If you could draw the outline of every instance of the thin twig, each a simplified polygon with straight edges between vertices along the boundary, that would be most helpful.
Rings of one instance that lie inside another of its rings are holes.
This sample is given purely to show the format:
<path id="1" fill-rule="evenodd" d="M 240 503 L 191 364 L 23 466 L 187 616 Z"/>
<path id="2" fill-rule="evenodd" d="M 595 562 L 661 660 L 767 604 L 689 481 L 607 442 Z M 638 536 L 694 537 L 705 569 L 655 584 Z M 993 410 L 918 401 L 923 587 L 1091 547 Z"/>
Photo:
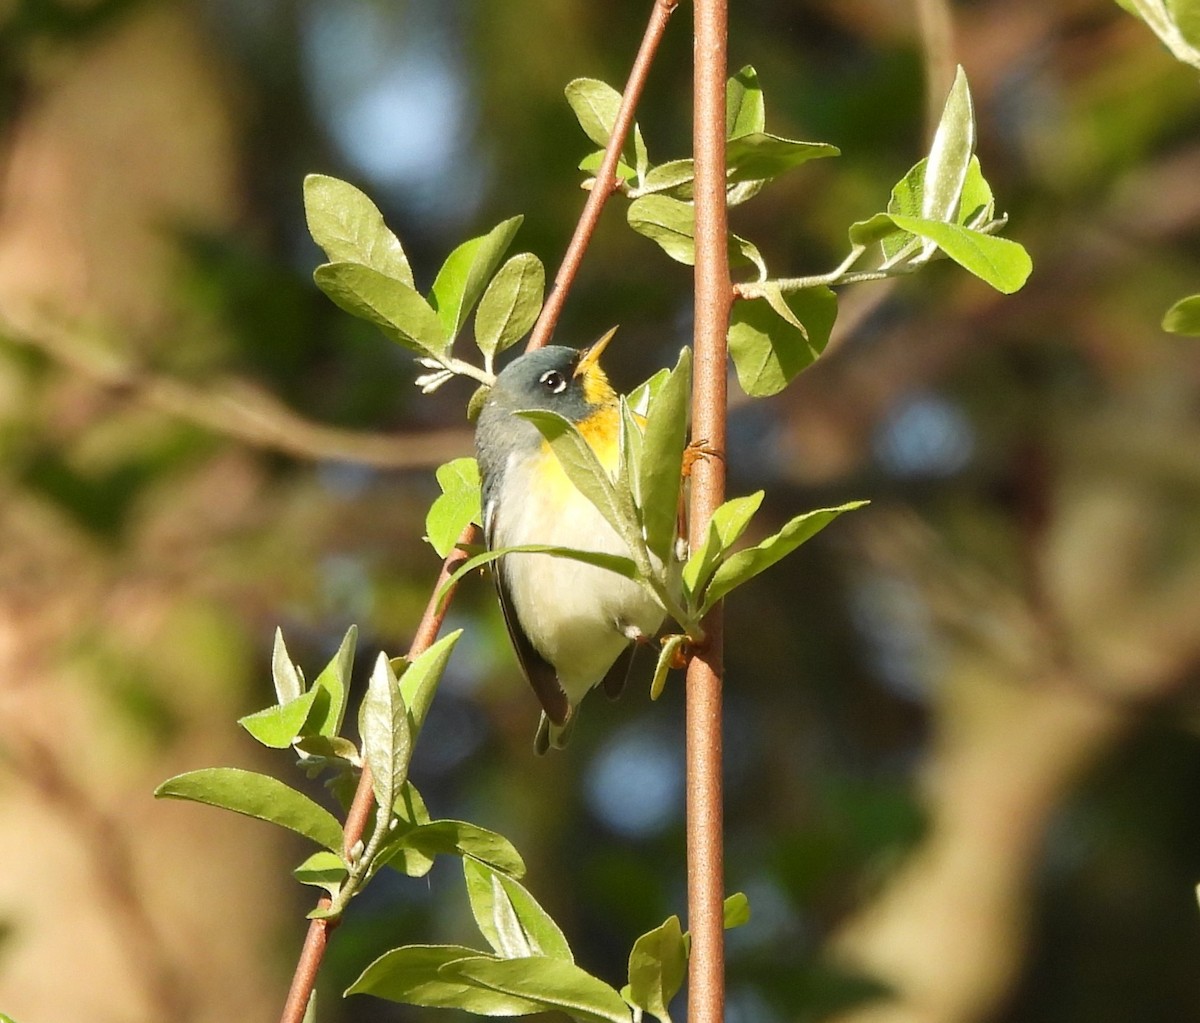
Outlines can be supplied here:
<path id="1" fill-rule="evenodd" d="M 727 253 L 725 149 L 727 0 L 696 0 L 693 151 L 695 166 L 695 372 L 693 392 L 693 433 L 712 454 L 693 465 L 689 527 L 691 546 L 696 550 L 706 538 L 712 513 L 724 501 L 727 404 L 727 334 L 732 295 Z M 707 642 L 688 664 L 686 706 L 688 920 L 692 941 L 689 968 L 689 1018 L 698 1023 L 720 1023 L 724 1018 L 724 1001 L 722 736 L 723 610 L 719 605 L 703 621 Z"/>
<path id="2" fill-rule="evenodd" d="M 653 10 L 625 87 L 614 125 L 613 132 L 577 225 L 555 278 L 555 282 L 529 339 L 527 352 L 548 344 L 558 322 L 568 294 L 606 202 L 619 185 L 616 170 L 625 141 L 633 125 L 635 111 L 644 87 L 653 59 L 672 13 L 678 5 L 678 0 L 656 0 Z"/>

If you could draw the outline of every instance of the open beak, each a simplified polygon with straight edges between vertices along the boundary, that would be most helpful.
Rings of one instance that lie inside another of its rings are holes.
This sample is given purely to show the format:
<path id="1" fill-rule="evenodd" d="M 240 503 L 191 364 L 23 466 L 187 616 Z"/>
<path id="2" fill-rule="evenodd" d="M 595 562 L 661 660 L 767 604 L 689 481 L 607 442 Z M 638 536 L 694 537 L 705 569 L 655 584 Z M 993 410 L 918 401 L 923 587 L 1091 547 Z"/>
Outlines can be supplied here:
<path id="1" fill-rule="evenodd" d="M 617 331 L 618 327 L 613 327 L 591 346 L 584 351 L 574 372 L 573 376 L 578 378 L 587 374 L 598 362 L 601 355 Z"/>

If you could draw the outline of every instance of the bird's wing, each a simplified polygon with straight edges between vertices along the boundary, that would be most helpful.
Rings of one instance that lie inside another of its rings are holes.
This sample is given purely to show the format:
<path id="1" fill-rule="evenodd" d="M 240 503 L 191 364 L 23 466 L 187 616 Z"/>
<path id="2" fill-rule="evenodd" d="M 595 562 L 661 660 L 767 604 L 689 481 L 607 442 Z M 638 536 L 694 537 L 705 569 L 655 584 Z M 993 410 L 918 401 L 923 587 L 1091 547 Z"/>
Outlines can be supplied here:
<path id="1" fill-rule="evenodd" d="M 504 563 L 506 559 L 500 557 L 493 572 L 500 605 L 508 632 L 521 667 L 548 719 L 559 727 L 567 722 L 571 711 L 570 703 L 558 680 L 556 670 L 535 648 L 521 626 L 512 603 Z M 484 510 L 485 542 L 492 549 L 496 529 L 495 502 L 490 500 Z"/>

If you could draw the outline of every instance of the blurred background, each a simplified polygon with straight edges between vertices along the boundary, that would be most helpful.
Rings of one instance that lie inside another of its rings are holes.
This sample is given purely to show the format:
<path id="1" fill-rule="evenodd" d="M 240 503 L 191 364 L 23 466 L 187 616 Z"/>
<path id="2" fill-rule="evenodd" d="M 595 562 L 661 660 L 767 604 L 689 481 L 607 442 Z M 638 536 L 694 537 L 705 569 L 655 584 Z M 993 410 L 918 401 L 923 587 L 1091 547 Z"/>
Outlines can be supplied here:
<path id="1" fill-rule="evenodd" d="M 752 922 L 729 936 L 731 1023 L 837 1019 L 843 1023 L 1183 1023 L 1200 1020 L 1200 760 L 1195 699 L 1200 654 L 1200 352 L 1158 326 L 1174 299 L 1200 290 L 1200 78 L 1111 0 L 923 2 L 747 0 L 732 5 L 731 69 L 753 62 L 765 90 L 769 130 L 844 150 L 781 180 L 732 216 L 781 275 L 826 271 L 846 252 L 845 227 L 883 207 L 890 187 L 922 154 L 956 60 L 974 88 L 983 168 L 1036 268 L 1025 290 L 1007 299 L 945 262 L 895 285 L 848 289 L 829 353 L 776 400 L 733 400 L 730 493 L 769 489 L 758 530 L 811 507 L 871 499 L 728 604 L 727 883 L 751 897 Z M 575 164 L 589 149 L 561 94 L 577 75 L 624 83 L 651 0 L 8 0 L 0 16 L 0 1009 L 23 1023 L 190 1023 L 277 1018 L 313 897 L 288 875 L 309 850 L 268 826 L 196 805 L 155 803 L 150 792 L 171 773 L 224 763 L 296 779 L 287 755 L 268 756 L 233 721 L 270 702 L 269 654 L 276 625 L 311 678 L 353 622 L 361 628 L 360 663 L 405 650 L 440 563 L 421 536 L 437 463 L 471 449 L 463 386 L 420 397 L 408 355 L 316 293 L 300 195 L 306 171 L 344 176 L 371 194 L 403 240 L 422 288 L 454 244 L 518 212 L 527 218 L 516 243 L 556 267 L 583 200 Z M 593 696 L 567 753 L 534 759 L 535 702 L 519 677 L 486 578 L 462 585 L 451 623 L 466 628 L 416 754 L 413 777 L 435 816 L 466 818 L 510 836 L 529 862 L 528 886 L 561 922 L 583 966 L 619 986 L 632 939 L 684 906 L 681 680 L 655 705 L 637 681 L 615 705 Z M 690 341 L 690 274 L 626 228 L 618 199 L 606 215 L 556 338 L 580 345 L 620 322 L 609 373 L 628 390 Z M 380 951 L 408 942 L 478 943 L 456 863 L 441 861 L 425 881 L 380 876 L 334 936 L 323 980 L 319 1020 L 396 1021 L 437 1014 L 338 994 Z M 654 160 L 688 153 L 692 11 L 681 4 L 659 55 L 640 118 Z M 882 983 L 892 999 L 859 1002 Z"/>

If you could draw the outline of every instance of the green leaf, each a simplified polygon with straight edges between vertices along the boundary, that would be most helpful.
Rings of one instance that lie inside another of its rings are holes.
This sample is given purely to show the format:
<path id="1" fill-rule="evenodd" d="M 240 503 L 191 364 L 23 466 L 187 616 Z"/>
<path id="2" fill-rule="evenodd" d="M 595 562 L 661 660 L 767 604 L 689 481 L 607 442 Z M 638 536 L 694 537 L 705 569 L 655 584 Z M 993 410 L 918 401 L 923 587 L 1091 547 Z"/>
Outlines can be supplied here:
<path id="1" fill-rule="evenodd" d="M 745 925 L 750 920 L 750 906 L 747 896 L 740 891 L 727 897 L 724 902 L 723 909 L 723 925 L 725 929 L 730 929 Z"/>
<path id="2" fill-rule="evenodd" d="M 401 674 L 399 686 L 400 695 L 407 709 L 408 727 L 414 742 L 423 725 L 427 712 L 454 648 L 464 631 L 459 629 L 444 636 L 416 657 Z"/>
<path id="3" fill-rule="evenodd" d="M 654 673 L 652 677 L 650 689 L 650 698 L 655 701 L 662 695 L 672 663 L 677 651 L 687 639 L 686 635 L 675 634 L 663 638 Z"/>
<path id="4" fill-rule="evenodd" d="M 304 734 L 316 734 L 332 738 L 339 735 L 345 714 L 348 690 L 357 639 L 357 627 L 352 625 L 347 631 L 335 655 L 313 683 L 313 689 L 321 691 L 325 696 L 317 700 L 305 726 Z"/>
<path id="5" fill-rule="evenodd" d="M 657 243 L 669 257 L 686 265 L 695 265 L 694 231 L 695 209 L 690 204 L 666 195 L 653 194 L 640 196 L 632 201 L 627 210 L 627 220 L 632 230 Z M 731 233 L 728 244 L 730 262 L 734 265 L 753 265 L 758 269 L 760 281 L 766 277 L 766 268 L 758 249 L 750 242 Z"/>
<path id="6" fill-rule="evenodd" d="M 431 305 L 435 309 L 447 350 L 452 344 L 466 318 L 479 300 L 521 225 L 523 218 L 518 216 L 502 222 L 485 235 L 468 240 L 457 247 L 449 256 L 441 268 L 435 280 L 430 298 Z"/>
<path id="7" fill-rule="evenodd" d="M 387 810 L 390 819 L 392 808 L 406 779 L 411 753 L 412 740 L 406 708 L 399 692 L 399 682 L 386 655 L 380 652 L 368 682 L 368 687 L 360 708 L 359 724 L 364 762 L 371 770 L 371 780 L 377 806 Z"/>
<path id="8" fill-rule="evenodd" d="M 691 349 L 686 347 L 681 350 L 676 366 L 650 405 L 644 428 L 639 468 L 637 490 L 641 504 L 642 524 L 648 548 L 665 563 L 673 557 L 678 524 L 679 499 L 682 483 L 681 470 L 682 456 L 687 440 L 688 413 L 691 393 Z"/>
<path id="9" fill-rule="evenodd" d="M 638 190 L 641 195 L 678 189 L 684 186 L 691 186 L 695 176 L 694 161 L 690 158 L 670 161 L 649 168 Z M 676 196 L 680 198 L 690 197 L 690 187 L 687 196 Z"/>
<path id="10" fill-rule="evenodd" d="M 953 260 L 1000 292 L 1010 294 L 1020 289 L 1026 281 L 1032 269 L 1032 262 L 1026 250 L 1019 244 L 1010 240 L 989 235 L 958 225 L 893 214 L 892 219 L 901 228 L 934 243 Z"/>
<path id="11" fill-rule="evenodd" d="M 629 958 L 628 972 L 629 978 L 628 997 L 633 1004 L 666 1023 L 671 1023 L 667 1007 L 682 986 L 687 974 L 688 951 L 678 916 L 673 915 L 657 928 L 639 937 L 634 945 Z"/>
<path id="12" fill-rule="evenodd" d="M 532 328 L 541 310 L 545 283 L 545 271 L 540 259 L 529 253 L 522 253 L 509 259 L 491 281 L 480 300 L 475 320 L 475 335 L 477 345 L 484 354 L 490 358 L 512 346 Z"/>
<path id="13" fill-rule="evenodd" d="M 433 1008 L 457 1008 L 477 1015 L 494 1016 L 511 1016 L 526 1015 L 543 1010 L 541 1003 L 485 988 L 470 980 L 454 978 L 452 973 L 443 973 L 442 969 L 458 961 L 491 959 L 479 951 L 460 946 L 434 945 L 411 945 L 392 950 L 372 962 L 344 994 L 368 994 L 400 1003 Z"/>
<path id="14" fill-rule="evenodd" d="M 978 158 L 972 155 L 964 182 L 958 211 L 957 222 L 966 226 L 978 226 L 992 220 L 995 211 L 994 197 L 990 186 L 983 176 Z"/>
<path id="15" fill-rule="evenodd" d="M 573 958 L 569 945 L 558 926 L 527 890 L 517 880 L 469 857 L 462 861 L 472 911 L 484 937 L 498 954 L 507 959 L 517 959 L 532 956 L 544 956 L 571 962 Z"/>
<path id="16" fill-rule="evenodd" d="M 581 78 L 572 81 L 564 88 L 565 96 L 581 127 L 591 141 L 602 148 L 606 148 L 614 128 L 622 97 L 618 91 L 606 83 L 595 79 Z M 640 179 L 645 176 L 647 163 L 645 143 L 636 122 L 633 127 L 632 147 L 627 139 L 622 149 L 622 158 L 626 166 L 636 169 L 633 174 Z"/>
<path id="17" fill-rule="evenodd" d="M 415 289 L 412 272 L 399 240 L 387 227 L 380 211 L 365 193 L 349 183 L 325 175 L 309 174 L 304 181 L 304 204 L 309 231 L 315 241 L 323 250 L 331 263 L 359 263 Z"/>
<path id="18" fill-rule="evenodd" d="M 753 547 L 734 553 L 718 567 L 705 591 L 702 612 L 706 614 L 714 605 L 731 591 L 767 569 L 815 535 L 842 513 L 861 507 L 867 503 L 859 500 L 835 508 L 815 510 L 793 518 L 779 531 Z"/>
<path id="19" fill-rule="evenodd" d="M 594 178 L 597 174 L 603 162 L 605 151 L 600 150 L 591 153 L 584 157 L 578 164 L 579 169 L 585 171 Z M 629 186 L 639 179 L 638 171 L 623 160 L 618 160 L 615 172 L 617 178 Z"/>
<path id="20" fill-rule="evenodd" d="M 726 96 L 726 137 L 732 138 L 765 131 L 765 106 L 763 93 L 758 81 L 756 70 L 748 64 L 727 81 Z"/>
<path id="21" fill-rule="evenodd" d="M 302 835 L 330 850 L 340 852 L 342 844 L 342 827 L 330 813 L 306 796 L 272 777 L 234 768 L 207 768 L 178 775 L 162 783 L 155 791 L 155 797 L 196 801 L 273 823 Z"/>
<path id="22" fill-rule="evenodd" d="M 468 523 L 480 521 L 480 477 L 477 463 L 473 457 L 462 457 L 443 464 L 436 469 L 436 478 L 443 493 L 432 503 L 425 519 L 426 538 L 439 556 L 445 560 Z"/>
<path id="23" fill-rule="evenodd" d="M 348 874 L 347 867 L 339 855 L 326 849 L 314 853 L 292 871 L 293 875 L 300 883 L 324 889 L 332 899 L 336 896 Z"/>
<path id="24" fill-rule="evenodd" d="M 1200 294 L 1184 297 L 1172 305 L 1163 318 L 1162 325 L 1163 329 L 1169 332 L 1186 335 L 1200 336 Z"/>
<path id="25" fill-rule="evenodd" d="M 350 262 L 332 262 L 318 267 L 314 272 L 314 279 L 318 287 L 340 308 L 373 324 L 392 340 L 420 353 L 442 354 L 447 348 L 450 337 L 444 329 L 434 311 L 421 295 L 408 285 L 361 264 Z"/>
<path id="26" fill-rule="evenodd" d="M 284 704 L 304 693 L 304 682 L 301 674 L 288 654 L 281 629 L 276 627 L 272 656 L 272 676 L 278 704 Z"/>
<path id="27" fill-rule="evenodd" d="M 302 731 L 305 724 L 321 691 L 315 688 L 283 704 L 270 707 L 239 719 L 237 723 L 259 742 L 269 748 L 280 749 L 289 748 Z"/>
<path id="28" fill-rule="evenodd" d="M 672 371 L 667 368 L 663 367 L 629 393 L 626 400 L 629 408 L 634 414 L 644 417 L 648 412 L 650 403 L 655 397 Z"/>
<path id="29" fill-rule="evenodd" d="M 514 877 L 523 876 L 526 867 L 519 854 L 509 841 L 501 835 L 470 823 L 452 820 L 439 820 L 425 823 L 404 831 L 388 841 L 380 853 L 381 861 L 394 866 L 411 876 L 424 876 L 436 855 L 454 855 L 474 858 L 499 873 Z M 416 859 L 409 857 L 408 853 L 418 854 Z M 400 857 L 401 863 L 394 863 L 394 857 Z"/>
<path id="30" fill-rule="evenodd" d="M 457 569 L 439 591 L 439 602 L 450 589 L 463 577 L 481 567 L 508 555 L 517 554 L 540 554 L 572 560 L 602 568 L 634 581 L 641 579 L 641 574 L 632 559 L 618 555 L 550 545 L 527 544 L 486 551 L 472 557 Z"/>
<path id="31" fill-rule="evenodd" d="M 640 532 L 628 494 L 622 495 L 615 487 L 611 477 L 574 423 L 557 413 L 545 410 L 528 410 L 515 413 L 533 424 L 550 446 L 568 479 L 596 508 L 617 533 L 628 541 Z"/>
<path id="32" fill-rule="evenodd" d="M 736 302 L 732 310 L 728 341 L 740 385 L 747 394 L 757 397 L 768 396 L 779 392 L 800 372 L 814 362 L 825 348 L 837 314 L 837 300 L 830 288 L 818 287 L 783 295 L 776 289 L 767 297 Z"/>
<path id="33" fill-rule="evenodd" d="M 738 540 L 761 505 L 765 492 L 761 490 L 750 495 L 727 500 L 713 512 L 705 538 L 701 546 L 692 552 L 683 569 L 683 581 L 688 594 L 699 594 L 707 584 L 713 572 L 725 553 Z"/>
<path id="34" fill-rule="evenodd" d="M 838 156 L 841 151 L 835 146 L 824 143 L 812 143 L 792 140 L 762 132 L 755 133 L 729 139 L 726 149 L 727 177 L 731 183 L 766 180 L 773 178 L 792 168 L 814 159 Z"/>
<path id="35" fill-rule="evenodd" d="M 940 120 L 926 163 L 922 192 L 921 218 L 928 220 L 954 222 L 959 209 L 961 195 L 975 144 L 975 125 L 972 101 L 965 73 L 959 65 Z"/>
<path id="36" fill-rule="evenodd" d="M 536 956 L 499 960 L 482 958 L 464 959 L 447 964 L 439 971 L 443 977 L 473 981 L 494 991 L 535 1002 L 545 1009 L 559 1009 L 582 1023 L 631 1023 L 630 1010 L 616 990 L 567 960 Z"/>

